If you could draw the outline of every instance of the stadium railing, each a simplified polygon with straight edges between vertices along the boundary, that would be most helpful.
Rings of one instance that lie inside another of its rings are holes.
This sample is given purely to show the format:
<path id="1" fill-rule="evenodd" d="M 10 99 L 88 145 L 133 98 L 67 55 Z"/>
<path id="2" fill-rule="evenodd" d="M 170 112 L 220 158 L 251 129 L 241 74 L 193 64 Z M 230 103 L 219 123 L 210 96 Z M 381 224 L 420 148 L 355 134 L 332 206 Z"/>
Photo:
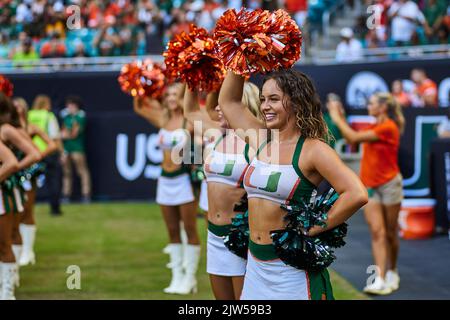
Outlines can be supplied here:
<path id="1" fill-rule="evenodd" d="M 0 73 L 18 73 L 68 71 L 110 71 L 119 70 L 126 63 L 139 59 L 150 58 L 154 61 L 159 62 L 163 62 L 163 55 L 152 55 L 150 56 L 91 57 L 87 58 L 51 58 L 35 60 L 35 61 L 0 60 Z M 371 49 L 363 49 L 363 54 L 364 58 L 354 62 L 358 63 L 396 61 L 418 59 L 441 59 L 450 57 L 450 45 L 429 45 L 425 46 L 397 47 L 391 47 Z M 309 58 L 303 58 L 297 63 L 302 64 L 328 64 L 343 63 L 335 61 L 335 50 L 323 50 Z"/>

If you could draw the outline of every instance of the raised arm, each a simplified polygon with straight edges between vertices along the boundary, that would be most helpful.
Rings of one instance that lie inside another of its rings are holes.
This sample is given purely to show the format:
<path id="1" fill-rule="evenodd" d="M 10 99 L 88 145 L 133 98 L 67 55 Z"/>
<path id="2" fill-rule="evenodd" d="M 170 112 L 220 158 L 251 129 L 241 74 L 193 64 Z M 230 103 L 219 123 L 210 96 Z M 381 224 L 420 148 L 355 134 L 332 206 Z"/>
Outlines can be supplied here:
<path id="1" fill-rule="evenodd" d="M 40 153 L 31 141 L 23 137 L 19 130 L 10 125 L 3 125 L 1 129 L 0 136 L 3 141 L 7 141 L 23 152 L 25 155 L 23 159 L 19 163 L 19 170 L 22 170 L 41 160 L 42 158 Z"/>
<path id="2" fill-rule="evenodd" d="M 312 236 L 316 235 L 321 232 L 331 229 L 341 224 L 347 220 L 363 206 L 367 203 L 368 199 L 367 191 L 358 176 L 342 162 L 335 151 L 325 143 L 315 141 L 308 144 L 312 146 L 309 153 L 308 151 L 307 159 L 301 159 L 312 165 L 312 169 L 329 182 L 339 195 L 339 198 L 330 210 L 328 214 L 327 226 L 325 228 L 314 226 L 309 233 Z"/>
<path id="3" fill-rule="evenodd" d="M 329 113 L 333 121 L 336 125 L 347 142 L 350 144 L 365 142 L 373 142 L 379 140 L 379 138 L 374 131 L 370 130 L 361 131 L 357 131 L 351 128 L 348 124 L 344 116 L 340 110 L 341 108 L 340 102 L 336 101 L 329 101 L 328 104 Z"/>
<path id="4" fill-rule="evenodd" d="M 19 166 L 18 162 L 16 158 L 10 149 L 7 147 L 0 141 L 0 163 L 1 161 L 0 170 L 0 182 L 2 182 L 6 179 L 12 174 L 18 170 Z"/>
<path id="5" fill-rule="evenodd" d="M 218 114 L 216 110 L 216 106 L 218 105 L 219 92 L 220 90 L 218 91 L 211 92 L 207 95 L 206 100 L 206 106 L 205 108 L 211 120 L 215 121 L 219 121 L 219 119 Z"/>
<path id="6" fill-rule="evenodd" d="M 147 120 L 149 122 L 157 128 L 161 128 L 163 125 L 164 112 L 160 102 L 154 99 L 148 97 L 140 98 L 135 97 L 133 100 L 133 105 L 135 113 Z"/>
<path id="7" fill-rule="evenodd" d="M 260 143 L 260 134 L 259 129 L 265 129 L 264 124 L 258 120 L 242 102 L 243 90 L 245 81 L 244 77 L 237 75 L 230 71 L 229 70 L 222 85 L 219 96 L 219 104 L 223 113 L 231 128 L 237 130 L 236 133 L 243 139 L 249 143 L 252 148 L 257 149 Z M 253 134 L 249 133 L 253 130 Z M 258 133 L 254 130 L 259 130 Z"/>
<path id="8" fill-rule="evenodd" d="M 209 129 L 220 129 L 220 125 L 215 121 L 211 120 L 207 111 L 200 108 L 198 100 L 198 94 L 196 91 L 192 91 L 187 87 L 184 94 L 183 106 L 183 110 L 184 116 L 189 122 L 192 126 L 196 121 L 201 121 L 202 125 L 202 129 L 203 133 Z M 207 95 L 209 97 L 211 93 Z"/>
<path id="9" fill-rule="evenodd" d="M 39 136 L 47 145 L 46 149 L 44 149 L 41 153 L 42 158 L 44 158 L 58 150 L 58 147 L 55 141 L 51 139 L 50 138 L 46 133 L 36 126 L 30 124 L 29 127 L 29 134 L 32 136 Z"/>

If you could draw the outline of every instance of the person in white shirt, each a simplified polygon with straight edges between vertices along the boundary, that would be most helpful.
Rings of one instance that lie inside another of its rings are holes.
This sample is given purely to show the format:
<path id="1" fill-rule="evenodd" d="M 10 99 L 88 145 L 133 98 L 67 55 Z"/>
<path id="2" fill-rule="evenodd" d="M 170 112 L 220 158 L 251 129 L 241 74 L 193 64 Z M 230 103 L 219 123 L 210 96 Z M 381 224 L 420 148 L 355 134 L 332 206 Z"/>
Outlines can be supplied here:
<path id="1" fill-rule="evenodd" d="M 357 61 L 362 59 L 363 55 L 362 48 L 362 44 L 358 40 L 353 38 L 353 33 L 352 29 L 348 28 L 344 28 L 340 31 L 340 35 L 342 40 L 338 45 L 336 49 L 336 61 L 341 62 L 352 62 Z"/>
<path id="2" fill-rule="evenodd" d="M 411 39 L 416 29 L 417 25 L 425 25 L 426 21 L 423 14 L 419 8 L 416 3 L 410 0 L 400 0 L 397 2 L 393 2 L 388 11 L 388 16 L 391 20 L 391 37 L 396 45 L 407 45 Z"/>

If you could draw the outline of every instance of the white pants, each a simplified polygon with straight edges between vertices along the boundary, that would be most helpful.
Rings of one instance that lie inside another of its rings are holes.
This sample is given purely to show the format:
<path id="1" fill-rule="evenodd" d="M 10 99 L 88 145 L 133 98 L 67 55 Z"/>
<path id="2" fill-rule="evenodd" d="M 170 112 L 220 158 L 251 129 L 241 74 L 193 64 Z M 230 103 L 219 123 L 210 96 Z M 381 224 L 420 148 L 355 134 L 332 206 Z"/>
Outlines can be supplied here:
<path id="1" fill-rule="evenodd" d="M 243 276 L 245 273 L 247 260 L 239 257 L 230 251 L 228 249 L 225 245 L 222 237 L 217 236 L 208 230 L 207 249 L 207 273 L 215 275 L 226 276 Z"/>
<path id="2" fill-rule="evenodd" d="M 305 271 L 297 269 L 287 265 L 279 259 L 266 261 L 257 260 L 249 251 L 246 271 L 243 289 L 240 299 L 243 300 L 307 300 L 310 298 L 309 289 L 309 283 L 307 275 Z"/>
<path id="3" fill-rule="evenodd" d="M 203 180 L 201 184 L 200 196 L 199 203 L 199 207 L 204 211 L 208 211 L 208 199 L 207 188 L 207 184 L 206 180 Z"/>
<path id="4" fill-rule="evenodd" d="M 184 173 L 180 175 L 173 177 L 168 177 L 160 176 L 157 181 L 156 202 L 160 205 L 174 206 L 179 205 L 185 204 L 194 201 L 194 196 L 190 179 L 188 173 Z"/>

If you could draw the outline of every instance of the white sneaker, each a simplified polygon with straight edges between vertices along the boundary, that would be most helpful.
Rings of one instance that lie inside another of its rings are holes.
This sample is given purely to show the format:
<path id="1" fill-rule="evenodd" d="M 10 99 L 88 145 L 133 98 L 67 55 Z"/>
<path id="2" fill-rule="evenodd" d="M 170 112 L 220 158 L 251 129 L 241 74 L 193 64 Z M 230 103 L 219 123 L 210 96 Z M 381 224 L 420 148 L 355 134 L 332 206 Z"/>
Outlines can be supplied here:
<path id="1" fill-rule="evenodd" d="M 400 278 L 398 272 L 395 270 L 388 270 L 386 274 L 386 285 L 388 286 L 394 291 L 399 289 Z"/>
<path id="2" fill-rule="evenodd" d="M 366 293 L 378 295 L 387 295 L 393 292 L 392 291 L 392 290 L 387 284 L 381 277 L 377 276 L 372 284 L 368 285 L 362 290 Z"/>

